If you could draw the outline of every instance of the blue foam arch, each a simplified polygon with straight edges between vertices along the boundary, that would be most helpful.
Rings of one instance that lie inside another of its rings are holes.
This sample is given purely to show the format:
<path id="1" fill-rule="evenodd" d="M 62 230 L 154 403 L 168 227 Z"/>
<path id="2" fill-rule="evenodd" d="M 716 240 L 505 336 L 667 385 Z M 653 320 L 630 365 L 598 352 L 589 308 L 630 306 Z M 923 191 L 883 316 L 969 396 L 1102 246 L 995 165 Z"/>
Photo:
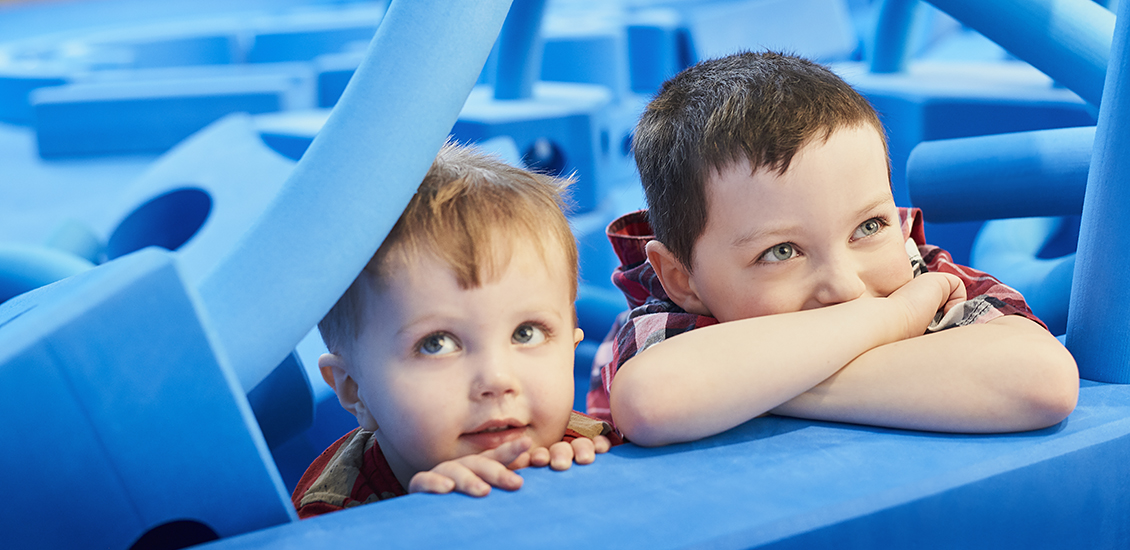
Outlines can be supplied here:
<path id="1" fill-rule="evenodd" d="M 227 256 L 198 286 L 202 300 L 245 390 L 254 387 L 284 358 L 348 287 L 394 224 L 449 132 L 485 61 L 505 17 L 510 2 L 497 0 L 489 4 L 415 0 L 395 2 L 389 9 L 362 62 L 335 109 L 268 210 Z M 432 40 L 434 36 L 464 37 L 459 40 Z M 381 87 L 380 82 L 397 81 L 397 86 Z M 366 95 L 373 89 L 384 90 L 380 95 Z"/>
<path id="2" fill-rule="evenodd" d="M 1099 105 L 1115 23 L 1114 14 L 1090 0 L 930 0 L 933 5 L 986 36 L 1018 57 L 1028 62 L 1076 93 L 1093 105 Z"/>
<path id="3" fill-rule="evenodd" d="M 1130 340 L 1126 334 L 1127 306 L 1130 302 L 1130 287 L 1126 283 L 1125 269 L 1119 263 L 1125 255 L 1125 244 L 1130 237 L 1130 161 L 1126 153 L 1130 148 L 1130 89 L 1127 84 L 1130 73 L 1130 2 L 1122 1 L 1118 9 L 1119 13 L 1099 116 L 1093 154 L 1086 188 L 1068 320 L 1066 344 L 1078 362 L 1081 376 L 1089 379 L 1130 384 Z"/>

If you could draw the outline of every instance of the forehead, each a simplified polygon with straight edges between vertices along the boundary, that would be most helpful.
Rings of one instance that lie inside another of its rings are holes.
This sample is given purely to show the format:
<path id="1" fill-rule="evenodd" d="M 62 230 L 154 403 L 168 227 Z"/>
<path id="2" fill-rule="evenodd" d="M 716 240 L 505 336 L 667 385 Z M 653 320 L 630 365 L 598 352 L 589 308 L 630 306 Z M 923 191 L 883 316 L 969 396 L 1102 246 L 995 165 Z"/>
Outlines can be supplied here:
<path id="1" fill-rule="evenodd" d="M 725 238 L 743 238 L 743 234 L 763 230 L 784 230 L 818 227 L 851 222 L 858 213 L 879 202 L 894 204 L 891 196 L 886 156 L 880 135 L 868 124 L 834 130 L 825 140 L 817 138 L 804 145 L 797 153 L 784 174 L 764 168 L 753 171 L 747 159 L 743 159 L 711 174 L 707 182 L 707 198 L 708 216 L 703 238 L 723 237 L 717 233 L 739 233 Z"/>

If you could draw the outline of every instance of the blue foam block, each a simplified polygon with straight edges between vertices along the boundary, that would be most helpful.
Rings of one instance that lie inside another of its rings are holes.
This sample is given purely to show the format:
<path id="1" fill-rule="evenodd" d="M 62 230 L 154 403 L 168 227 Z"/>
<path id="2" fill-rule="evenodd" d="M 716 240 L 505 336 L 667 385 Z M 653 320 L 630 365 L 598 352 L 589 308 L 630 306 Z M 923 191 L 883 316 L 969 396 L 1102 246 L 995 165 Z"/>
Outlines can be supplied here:
<path id="1" fill-rule="evenodd" d="M 477 142 L 503 135 L 512 137 L 524 157 L 544 158 L 544 163 L 535 166 L 560 175 L 577 174 L 579 182 L 571 194 L 579 212 L 593 210 L 602 194 L 601 184 L 615 159 L 611 148 L 612 124 L 609 111 L 612 104 L 611 92 L 602 86 L 542 82 L 535 84 L 533 96 L 529 99 L 495 100 L 491 88 L 486 86 L 477 87 L 470 95 L 451 134 L 461 141 Z M 537 153 L 539 144 L 547 146 L 545 155 Z"/>
<path id="2" fill-rule="evenodd" d="M 1061 425 L 1033 432 L 1001 435 L 945 435 L 769 417 L 755 419 L 728 432 L 693 443 L 646 450 L 629 444 L 597 458 L 596 463 L 559 473 L 543 469 L 521 470 L 526 484 L 515 493 L 496 490 L 486 498 L 414 495 L 343 511 L 214 543 L 206 548 L 336 548 L 354 541 L 379 538 L 396 547 L 566 547 L 574 545 L 578 526 L 599 525 L 600 544 L 614 547 L 839 548 L 1072 547 L 1117 548 L 1130 536 L 1130 526 L 1123 520 L 1130 508 L 1123 494 L 1130 477 L 1120 458 L 1130 451 L 1130 387 L 1084 382 L 1077 410 Z"/>
<path id="3" fill-rule="evenodd" d="M 681 19 L 673 9 L 653 9 L 634 13 L 626 28 L 630 73 L 630 84 L 633 92 L 643 94 L 651 94 L 656 93 L 662 83 L 693 63 L 696 59 L 690 33 L 683 25 Z"/>
<path id="4" fill-rule="evenodd" d="M 237 380 L 222 357 L 215 353 L 213 332 L 198 319 L 198 303 L 185 288 L 172 256 L 157 249 L 148 249 L 6 302 L 0 309 L 0 407 L 7 421 L 1 424 L 3 486 L 17 495 L 39 495 L 34 505 L 27 499 L 13 499 L 3 505 L 2 521 L 5 543 L 17 547 L 82 547 L 125 548 L 149 530 L 173 520 L 193 520 L 224 537 L 294 520 L 293 509 Z M 66 506 L 52 506 L 53 495 L 66 501 Z"/>
<path id="5" fill-rule="evenodd" d="M 45 87 L 62 85 L 68 83 L 70 79 L 64 70 L 5 68 L 0 74 L 0 121 L 9 123 L 26 125 L 34 123 L 35 116 L 29 100 L 29 94 L 34 90 Z"/>
<path id="6" fill-rule="evenodd" d="M 162 152 L 221 117 L 234 112 L 262 113 L 297 107 L 298 97 L 310 95 L 299 88 L 310 85 L 309 79 L 301 76 L 255 74 L 243 75 L 227 74 L 219 77 L 77 84 L 37 89 L 32 95 L 39 152 L 45 158 L 106 154 Z"/>
<path id="7" fill-rule="evenodd" d="M 178 251 L 182 272 L 189 283 L 195 285 L 226 256 L 277 195 L 296 164 L 274 151 L 261 139 L 256 121 L 246 114 L 232 114 L 214 123 L 182 142 L 159 158 L 120 195 L 110 213 L 113 224 L 107 233 L 112 257 L 148 246 L 161 246 Z"/>
<path id="8" fill-rule="evenodd" d="M 330 24 L 318 25 L 314 28 L 304 29 L 283 30 L 272 32 L 260 32 L 255 35 L 252 47 L 247 51 L 246 61 L 250 63 L 265 63 L 312 60 L 321 55 L 349 50 L 363 51 L 375 33 L 380 15 L 371 14 L 358 20 L 335 21 Z"/>

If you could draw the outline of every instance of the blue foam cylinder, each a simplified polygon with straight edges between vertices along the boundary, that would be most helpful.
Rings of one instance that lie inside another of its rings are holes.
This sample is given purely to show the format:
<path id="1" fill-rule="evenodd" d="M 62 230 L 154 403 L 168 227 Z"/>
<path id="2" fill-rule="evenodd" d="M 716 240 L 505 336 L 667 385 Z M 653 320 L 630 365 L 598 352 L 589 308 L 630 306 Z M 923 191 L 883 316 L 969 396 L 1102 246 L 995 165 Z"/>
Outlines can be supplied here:
<path id="1" fill-rule="evenodd" d="M 1122 1 L 1120 5 L 1118 22 L 1111 51 L 1111 63 L 1108 69 L 1084 203 L 1068 320 L 1066 344 L 1077 360 L 1081 376 L 1088 379 L 1116 383 L 1130 383 L 1130 340 L 1127 336 L 1127 309 L 1130 304 L 1130 287 L 1126 280 L 1126 244 L 1130 239 L 1130 158 L 1126 153 L 1130 148 L 1130 91 L 1126 83 L 1130 61 L 1127 39 L 1130 32 L 1130 2 Z"/>
<path id="2" fill-rule="evenodd" d="M 530 98 L 533 94 L 532 87 L 539 74 L 541 60 L 540 27 L 545 7 L 545 0 L 517 0 L 513 5 L 498 38 L 498 63 L 494 97 L 501 100 Z"/>
<path id="3" fill-rule="evenodd" d="M 1095 127 L 1080 127 L 993 135 L 924 142 L 915 147 L 907 161 L 906 182 L 912 203 L 923 210 L 931 222 L 951 222 L 1020 217 L 1076 215 L 1081 212 L 1095 132 Z"/>
<path id="4" fill-rule="evenodd" d="M 1028 62 L 1094 105 L 1098 105 L 1102 96 L 1104 77 L 1115 23 L 1113 14 L 1101 6 L 1089 0 L 930 0 L 933 5 L 986 36 L 1016 56 Z"/>
<path id="5" fill-rule="evenodd" d="M 921 0 L 884 0 L 880 7 L 874 37 L 874 46 L 870 66 L 871 73 L 897 73 L 904 69 L 908 54 L 908 42 L 913 21 Z"/>
<path id="6" fill-rule="evenodd" d="M 272 204 L 232 250 L 201 282 L 198 286 L 202 300 L 245 391 L 256 386 L 333 305 L 371 257 L 404 209 L 448 134 L 489 53 L 509 8 L 509 0 L 467 3 L 439 0 L 394 1 L 370 45 L 369 53 L 359 67 L 334 111 Z"/>

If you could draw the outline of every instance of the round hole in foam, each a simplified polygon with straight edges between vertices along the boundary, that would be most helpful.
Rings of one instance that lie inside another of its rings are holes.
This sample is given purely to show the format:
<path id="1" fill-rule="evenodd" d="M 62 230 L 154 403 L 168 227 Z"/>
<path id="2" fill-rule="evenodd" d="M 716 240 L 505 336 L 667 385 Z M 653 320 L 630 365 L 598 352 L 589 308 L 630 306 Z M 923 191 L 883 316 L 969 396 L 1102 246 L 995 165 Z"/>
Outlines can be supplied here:
<path id="1" fill-rule="evenodd" d="M 112 259 L 152 245 L 171 250 L 177 250 L 192 238 L 204 224 L 212 210 L 212 200 L 209 194 L 201 189 L 193 187 L 184 187 L 167 192 L 148 201 L 129 214 L 118 226 L 110 237 L 107 246 L 107 258 Z"/>

